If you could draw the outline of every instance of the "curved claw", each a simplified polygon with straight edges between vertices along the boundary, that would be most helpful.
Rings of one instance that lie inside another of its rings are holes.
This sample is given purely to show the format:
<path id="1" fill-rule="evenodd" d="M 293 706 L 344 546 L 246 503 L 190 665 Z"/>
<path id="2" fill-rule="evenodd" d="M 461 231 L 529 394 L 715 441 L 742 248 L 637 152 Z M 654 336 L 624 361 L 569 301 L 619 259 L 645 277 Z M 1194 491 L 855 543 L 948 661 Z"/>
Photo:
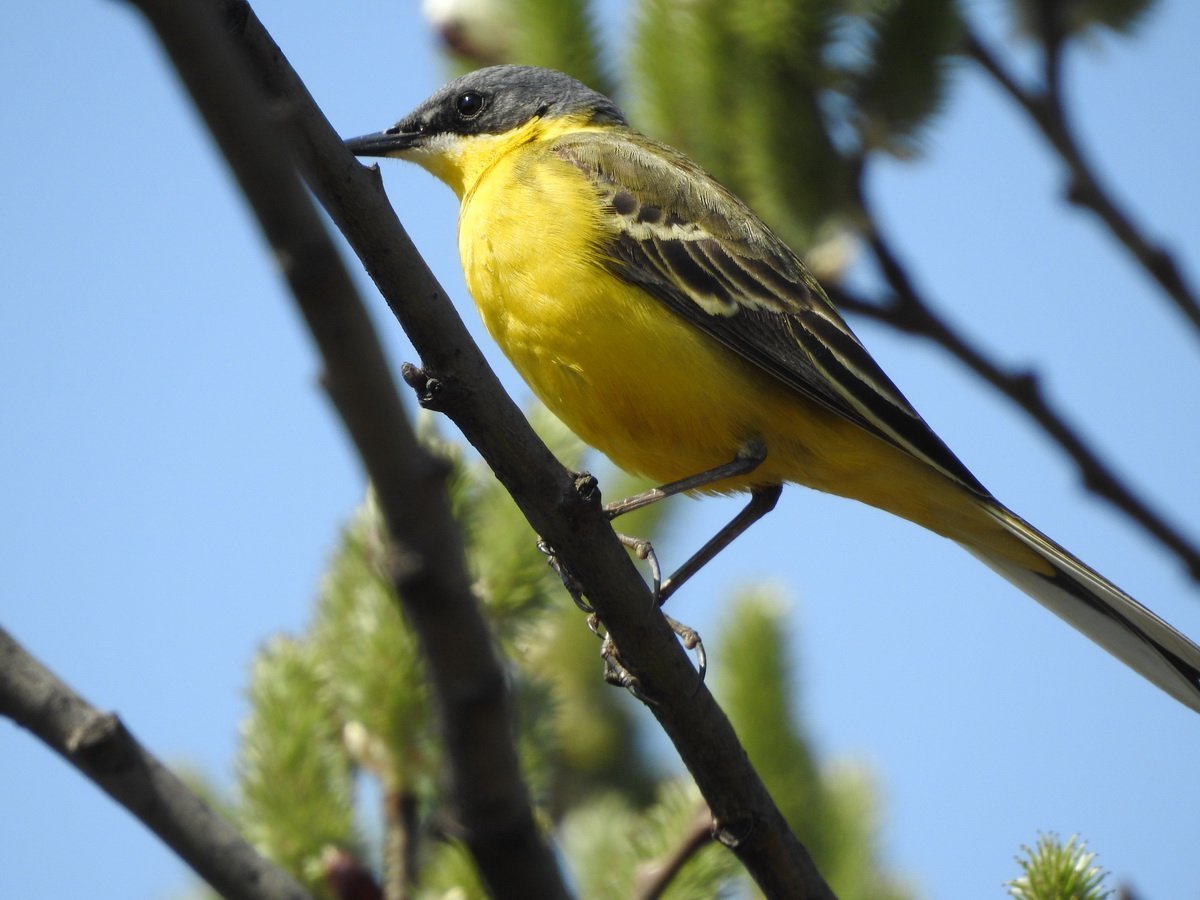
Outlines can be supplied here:
<path id="1" fill-rule="evenodd" d="M 594 611 L 587 616 L 586 623 L 590 631 L 597 637 L 604 641 L 608 641 L 607 632 L 602 633 L 602 625 L 597 614 Z"/>
<path id="2" fill-rule="evenodd" d="M 705 648 L 699 633 L 689 626 L 683 624 L 664 613 L 664 617 L 674 633 L 679 637 L 685 648 L 695 652 L 699 676 L 699 682 L 697 687 L 704 682 L 707 668 L 707 660 Z"/>
<path id="3" fill-rule="evenodd" d="M 587 613 L 587 625 L 593 633 L 602 639 L 601 655 L 604 660 L 604 676 L 606 682 L 626 689 L 644 703 L 655 703 L 641 689 L 640 681 L 621 664 L 615 644 L 592 607 L 584 598 L 581 587 L 548 542 L 539 537 L 537 547 L 547 558 L 548 564 L 559 576 L 578 608 Z M 639 558 L 647 561 L 652 579 L 652 593 L 656 607 L 661 605 L 663 584 L 660 566 L 651 542 L 618 533 L 621 543 Z M 696 685 L 696 691 L 703 685 L 707 669 L 707 656 L 701 637 L 696 630 L 663 613 L 666 622 L 688 650 L 695 652 L 699 678 Z"/>
<path id="4" fill-rule="evenodd" d="M 577 607 L 585 613 L 591 614 L 595 611 L 584 598 L 582 587 L 567 567 L 562 563 L 553 547 L 544 538 L 538 537 L 536 546 L 547 558 L 547 562 L 550 567 L 559 577 Z"/>
<path id="5" fill-rule="evenodd" d="M 588 616 L 587 624 L 590 630 L 602 639 L 601 655 L 604 662 L 604 678 L 607 683 L 626 689 L 636 698 L 647 704 L 656 705 L 654 700 L 646 695 L 641 688 L 640 681 L 620 661 L 616 645 L 609 634 L 600 630 L 604 627 L 594 613 Z"/>
<path id="6" fill-rule="evenodd" d="M 646 561 L 650 572 L 652 597 L 656 606 L 660 605 L 660 599 L 662 588 L 662 578 L 661 567 L 656 553 L 650 541 L 623 534 L 617 533 L 618 540 L 639 559 Z"/>

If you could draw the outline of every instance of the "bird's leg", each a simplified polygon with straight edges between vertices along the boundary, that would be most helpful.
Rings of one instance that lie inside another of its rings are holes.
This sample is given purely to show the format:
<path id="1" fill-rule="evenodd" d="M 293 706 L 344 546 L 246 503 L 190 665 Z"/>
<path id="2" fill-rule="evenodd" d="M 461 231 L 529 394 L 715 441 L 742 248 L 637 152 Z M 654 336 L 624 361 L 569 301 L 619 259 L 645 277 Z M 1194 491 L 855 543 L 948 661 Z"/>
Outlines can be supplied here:
<path id="1" fill-rule="evenodd" d="M 651 569 L 655 602 L 660 605 L 688 579 L 755 522 L 774 507 L 782 489 L 779 485 L 753 489 L 750 503 L 681 567 L 664 581 L 660 579 L 657 558 L 652 545 L 647 541 L 620 534 L 619 539 L 640 558 L 648 560 Z M 746 474 L 757 468 L 766 459 L 766 448 L 761 442 L 753 441 L 743 446 L 735 457 L 728 462 L 696 474 L 605 505 L 603 510 L 610 521 L 624 514 L 647 506 L 673 495 L 702 488 L 728 478 Z M 680 633 L 685 642 L 689 639 Z"/>
<path id="2" fill-rule="evenodd" d="M 622 500 L 605 504 L 603 510 L 610 521 L 624 514 L 643 508 L 668 497 L 681 493 L 702 488 L 727 478 L 747 474 L 757 468 L 766 459 L 766 447 L 757 440 L 743 446 L 732 460 L 694 475 L 650 489 Z"/>
<path id="3" fill-rule="evenodd" d="M 781 485 L 754 489 L 749 504 L 668 579 L 662 581 L 657 556 L 650 542 L 618 533 L 618 538 L 641 559 L 647 560 L 651 571 L 653 599 L 659 606 L 679 587 L 751 525 L 773 508 L 781 492 Z M 668 497 L 707 486 L 728 478 L 746 474 L 757 468 L 766 459 L 766 447 L 755 440 L 743 446 L 732 460 L 694 475 L 648 490 L 628 498 L 604 505 L 604 512 L 610 521 L 626 513 L 643 508 Z M 706 673 L 706 654 L 701 638 L 695 630 L 669 616 L 664 616 L 672 629 L 687 649 L 695 651 L 701 683 Z M 625 671 L 616 660 L 615 647 L 609 647 L 610 639 L 604 654 L 610 681 L 634 689 L 619 677 Z"/>
<path id="4" fill-rule="evenodd" d="M 657 595 L 658 604 L 662 604 L 685 582 L 751 526 L 774 508 L 782 492 L 782 485 L 777 484 L 752 489 L 750 502 L 676 571 L 662 583 Z M 686 641 L 677 629 L 677 633 Z"/>
<path id="5" fill-rule="evenodd" d="M 749 503 L 666 580 L 659 582 L 655 558 L 651 547 L 649 551 L 655 582 L 654 598 L 660 608 L 671 594 L 753 524 L 774 508 L 782 491 L 782 484 L 752 489 Z M 687 649 L 695 651 L 701 684 L 706 674 L 706 654 L 700 635 L 695 630 L 664 613 L 664 618 Z"/>

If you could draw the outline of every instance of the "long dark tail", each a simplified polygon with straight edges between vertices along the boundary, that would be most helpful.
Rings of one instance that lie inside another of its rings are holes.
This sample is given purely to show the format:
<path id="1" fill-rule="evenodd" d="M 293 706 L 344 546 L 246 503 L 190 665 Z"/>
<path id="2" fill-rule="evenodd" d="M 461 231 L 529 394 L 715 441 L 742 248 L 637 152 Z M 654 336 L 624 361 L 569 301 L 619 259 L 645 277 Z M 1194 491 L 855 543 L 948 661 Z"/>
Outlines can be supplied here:
<path id="1" fill-rule="evenodd" d="M 988 510 L 1003 529 L 1047 566 L 1043 573 L 1023 562 L 1013 561 L 1029 553 L 1004 554 L 998 546 L 962 545 L 998 573 L 1150 681 L 1193 710 L 1200 712 L 1200 647 L 1127 594 L 1010 511 L 998 505 Z"/>

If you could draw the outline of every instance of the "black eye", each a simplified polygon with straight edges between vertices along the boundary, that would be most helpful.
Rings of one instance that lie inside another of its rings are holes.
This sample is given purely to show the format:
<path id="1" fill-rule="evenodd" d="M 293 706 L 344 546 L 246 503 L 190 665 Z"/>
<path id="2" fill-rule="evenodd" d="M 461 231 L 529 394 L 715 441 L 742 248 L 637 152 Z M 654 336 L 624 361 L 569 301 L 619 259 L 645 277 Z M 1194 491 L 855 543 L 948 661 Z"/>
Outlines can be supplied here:
<path id="1" fill-rule="evenodd" d="M 485 98 L 483 94 L 477 91 L 466 91 L 458 96 L 455 101 L 455 109 L 460 118 L 467 119 L 472 119 L 479 115 L 485 104 Z"/>

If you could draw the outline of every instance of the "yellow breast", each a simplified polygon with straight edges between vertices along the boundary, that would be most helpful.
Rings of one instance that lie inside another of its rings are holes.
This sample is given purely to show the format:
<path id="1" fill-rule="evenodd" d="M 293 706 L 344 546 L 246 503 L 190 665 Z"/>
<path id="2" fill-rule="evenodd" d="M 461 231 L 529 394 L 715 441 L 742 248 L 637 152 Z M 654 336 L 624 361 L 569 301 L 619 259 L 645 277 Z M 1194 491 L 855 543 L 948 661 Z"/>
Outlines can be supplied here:
<path id="1" fill-rule="evenodd" d="M 475 187 L 464 194 L 459 227 L 459 246 L 468 285 L 490 333 L 537 396 L 583 440 L 601 450 L 621 467 L 665 482 L 728 460 L 753 432 L 752 426 L 717 428 L 703 410 L 710 401 L 694 374 L 730 365 L 729 354 L 670 315 L 653 299 L 606 272 L 596 246 L 607 238 L 592 188 L 574 167 L 545 150 L 525 143 L 519 153 L 500 154 Z"/>

